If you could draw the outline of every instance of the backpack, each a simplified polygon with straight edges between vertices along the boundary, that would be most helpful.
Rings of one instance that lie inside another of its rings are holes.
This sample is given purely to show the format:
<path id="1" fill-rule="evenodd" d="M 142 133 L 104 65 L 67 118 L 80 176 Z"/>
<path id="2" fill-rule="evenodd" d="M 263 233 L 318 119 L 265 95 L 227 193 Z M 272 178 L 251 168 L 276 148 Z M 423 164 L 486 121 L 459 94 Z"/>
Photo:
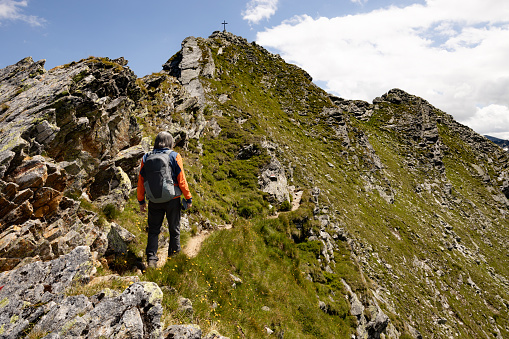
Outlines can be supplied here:
<path id="1" fill-rule="evenodd" d="M 140 172 L 140 173 L 144 180 L 144 186 L 146 195 L 149 201 L 156 203 L 162 203 L 167 202 L 182 194 L 180 188 L 174 185 L 172 169 L 170 163 L 170 154 L 174 151 L 166 150 L 161 151 L 154 151 L 147 153 L 144 157 L 144 165 Z"/>

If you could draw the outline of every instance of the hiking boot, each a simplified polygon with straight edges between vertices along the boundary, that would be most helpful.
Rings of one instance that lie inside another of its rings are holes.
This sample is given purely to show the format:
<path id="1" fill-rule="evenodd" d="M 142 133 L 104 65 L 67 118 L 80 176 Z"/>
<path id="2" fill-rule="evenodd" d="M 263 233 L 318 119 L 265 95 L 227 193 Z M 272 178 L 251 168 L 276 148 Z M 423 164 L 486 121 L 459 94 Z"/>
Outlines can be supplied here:
<path id="1" fill-rule="evenodd" d="M 152 259 L 150 260 L 148 260 L 148 267 L 151 268 L 157 268 L 157 262 L 159 261 Z"/>

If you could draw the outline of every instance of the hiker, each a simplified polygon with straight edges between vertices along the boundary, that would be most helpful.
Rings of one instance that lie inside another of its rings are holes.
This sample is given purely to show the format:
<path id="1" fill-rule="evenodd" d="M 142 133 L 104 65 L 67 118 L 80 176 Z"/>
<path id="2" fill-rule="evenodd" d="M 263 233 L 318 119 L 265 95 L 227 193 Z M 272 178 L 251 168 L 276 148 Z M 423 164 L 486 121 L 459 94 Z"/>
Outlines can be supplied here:
<path id="1" fill-rule="evenodd" d="M 141 212 L 146 212 L 145 195 L 149 201 L 148 206 L 148 237 L 146 251 L 148 266 L 153 268 L 157 266 L 158 237 L 165 215 L 167 219 L 170 236 L 168 257 L 180 251 L 180 226 L 181 208 L 187 209 L 192 206 L 192 197 L 190 193 L 183 169 L 183 163 L 181 155 L 172 150 L 174 143 L 173 138 L 170 133 L 162 131 L 156 136 L 153 151 L 145 154 L 142 159 L 138 178 L 137 197 Z M 180 201 L 183 194 L 184 199 Z"/>

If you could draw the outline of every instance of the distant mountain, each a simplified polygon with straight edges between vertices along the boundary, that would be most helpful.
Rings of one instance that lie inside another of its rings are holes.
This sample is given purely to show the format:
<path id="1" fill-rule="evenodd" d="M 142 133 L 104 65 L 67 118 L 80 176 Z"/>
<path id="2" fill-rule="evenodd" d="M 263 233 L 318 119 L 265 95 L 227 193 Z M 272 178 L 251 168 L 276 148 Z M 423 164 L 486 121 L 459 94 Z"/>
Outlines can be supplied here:
<path id="1" fill-rule="evenodd" d="M 487 135 L 485 135 L 486 138 L 492 141 L 496 144 L 503 148 L 504 150 L 509 151 L 509 140 L 500 139 L 498 138 Z"/>

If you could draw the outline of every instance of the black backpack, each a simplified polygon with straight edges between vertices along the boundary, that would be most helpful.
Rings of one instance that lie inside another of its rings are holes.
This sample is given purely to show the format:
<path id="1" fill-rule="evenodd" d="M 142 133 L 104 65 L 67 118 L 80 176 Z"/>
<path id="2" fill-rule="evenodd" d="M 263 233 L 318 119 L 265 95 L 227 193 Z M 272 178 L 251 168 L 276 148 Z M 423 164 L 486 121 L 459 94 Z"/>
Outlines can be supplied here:
<path id="1" fill-rule="evenodd" d="M 172 169 L 170 163 L 170 154 L 174 151 L 168 150 L 162 151 L 153 151 L 144 155 L 144 165 L 140 172 L 140 173 L 144 180 L 145 193 L 149 201 L 156 203 L 162 203 L 167 202 L 182 194 L 179 187 L 174 185 L 172 174 Z"/>

